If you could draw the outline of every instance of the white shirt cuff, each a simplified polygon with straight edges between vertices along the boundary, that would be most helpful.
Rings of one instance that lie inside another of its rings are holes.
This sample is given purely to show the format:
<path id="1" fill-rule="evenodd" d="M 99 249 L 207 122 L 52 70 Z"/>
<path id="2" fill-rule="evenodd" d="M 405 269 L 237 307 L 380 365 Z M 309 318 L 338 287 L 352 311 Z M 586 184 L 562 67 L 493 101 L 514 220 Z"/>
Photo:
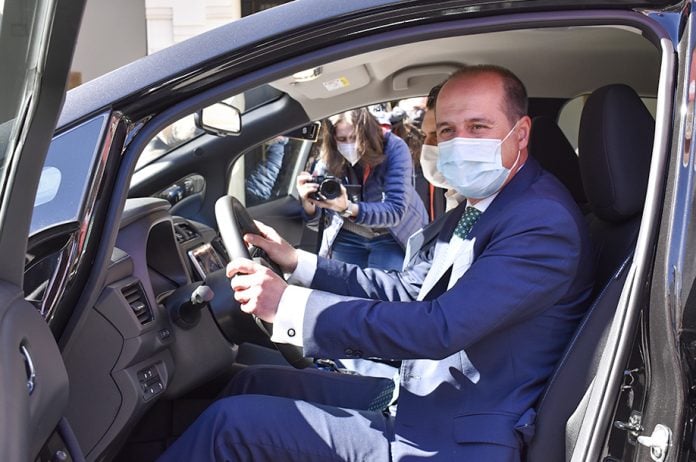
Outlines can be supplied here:
<path id="1" fill-rule="evenodd" d="M 318 261 L 317 255 L 312 253 L 301 250 L 297 250 L 298 263 L 294 272 L 287 277 L 287 281 L 289 284 L 298 285 L 304 287 L 308 287 L 310 286 L 316 272 Z"/>
<path id="2" fill-rule="evenodd" d="M 289 344 L 301 347 L 303 346 L 303 324 L 305 311 L 308 299 L 312 292 L 311 289 L 289 285 L 283 293 L 279 302 L 277 311 L 273 326 L 273 333 L 270 340 L 275 343 Z"/>

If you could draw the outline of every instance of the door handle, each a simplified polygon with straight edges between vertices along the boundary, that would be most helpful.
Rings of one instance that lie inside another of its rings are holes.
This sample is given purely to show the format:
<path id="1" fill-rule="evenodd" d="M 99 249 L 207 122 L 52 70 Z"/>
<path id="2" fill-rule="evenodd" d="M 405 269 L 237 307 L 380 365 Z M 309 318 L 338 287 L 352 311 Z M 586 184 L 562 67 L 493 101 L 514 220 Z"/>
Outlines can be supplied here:
<path id="1" fill-rule="evenodd" d="M 27 376 L 27 388 L 30 396 L 33 392 L 35 387 L 36 375 L 34 366 L 32 358 L 28 350 L 25 345 L 20 345 L 20 352 L 24 357 Z"/>

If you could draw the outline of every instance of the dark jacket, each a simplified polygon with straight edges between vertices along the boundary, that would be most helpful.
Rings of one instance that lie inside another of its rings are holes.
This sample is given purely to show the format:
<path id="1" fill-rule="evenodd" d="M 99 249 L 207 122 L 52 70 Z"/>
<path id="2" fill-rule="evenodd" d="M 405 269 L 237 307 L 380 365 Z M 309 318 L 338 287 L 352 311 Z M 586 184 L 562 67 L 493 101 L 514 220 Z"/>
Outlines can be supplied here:
<path id="1" fill-rule="evenodd" d="M 267 201 L 271 196 L 277 178 L 281 169 L 285 152 L 285 142 L 279 141 L 268 145 L 265 155 L 265 161 L 259 161 L 248 175 L 245 186 L 246 190 L 246 206 L 252 206 Z"/>

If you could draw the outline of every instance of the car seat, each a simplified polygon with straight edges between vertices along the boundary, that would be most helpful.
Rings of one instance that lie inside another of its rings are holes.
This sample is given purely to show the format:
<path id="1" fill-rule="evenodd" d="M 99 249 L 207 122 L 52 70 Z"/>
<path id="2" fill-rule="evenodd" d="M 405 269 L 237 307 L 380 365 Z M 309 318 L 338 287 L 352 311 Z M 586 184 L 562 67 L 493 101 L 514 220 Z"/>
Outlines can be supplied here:
<path id="1" fill-rule="evenodd" d="M 582 418 L 581 403 L 595 376 L 606 338 L 625 280 L 637 238 L 646 193 L 654 134 L 654 120 L 635 91 L 626 85 L 615 84 L 596 89 L 587 100 L 581 116 L 579 139 L 579 158 L 582 180 L 591 211 L 587 216 L 596 253 L 597 266 L 594 299 L 565 351 L 538 404 L 535 435 L 527 449 L 526 462 L 566 460 L 572 454 Z"/>
<path id="2" fill-rule="evenodd" d="M 529 138 L 528 151 L 540 164 L 546 170 L 552 173 L 565 185 L 578 205 L 585 211 L 587 207 L 587 199 L 583 187 L 580 171 L 579 159 L 572 146 L 562 131 L 553 119 L 548 116 L 538 116 L 533 119 Z"/>

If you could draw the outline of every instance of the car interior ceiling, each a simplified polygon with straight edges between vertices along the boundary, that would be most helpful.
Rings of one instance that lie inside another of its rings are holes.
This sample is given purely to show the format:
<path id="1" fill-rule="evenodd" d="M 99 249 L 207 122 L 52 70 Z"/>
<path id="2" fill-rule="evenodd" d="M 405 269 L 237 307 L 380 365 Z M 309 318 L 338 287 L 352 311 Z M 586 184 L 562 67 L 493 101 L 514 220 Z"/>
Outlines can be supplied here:
<path id="1" fill-rule="evenodd" d="M 306 118 L 299 123 L 284 124 L 285 112 L 273 118 L 274 122 L 293 128 L 312 120 L 319 120 L 349 108 L 358 107 L 385 101 L 426 95 L 433 86 L 443 80 L 460 64 L 493 62 L 510 68 L 520 75 L 532 100 L 537 98 L 566 100 L 579 95 L 586 95 L 603 85 L 614 83 L 626 83 L 642 95 L 655 95 L 659 68 L 659 57 L 653 45 L 641 35 L 639 30 L 625 26 L 584 26 L 580 27 L 528 29 L 450 37 L 390 47 L 322 64 L 320 77 L 306 82 L 299 82 L 288 76 L 269 83 L 299 105 Z M 256 132 L 244 118 L 244 136 L 237 141 L 227 141 L 239 152 L 264 139 L 253 136 Z M 340 76 L 345 77 L 350 85 L 337 89 L 330 84 Z M 581 72 L 589 68 L 605 68 L 603 73 Z M 266 138 L 283 131 L 285 127 L 281 126 L 279 130 L 270 131 Z M 134 179 L 134 187 L 138 192 L 137 175 Z M 514 49 L 508 48 L 508 43 L 515 43 Z M 552 68 L 542 63 L 556 63 Z"/>
<path id="2" fill-rule="evenodd" d="M 234 160 L 266 139 L 346 109 L 384 101 L 424 95 L 462 63 L 491 62 L 512 68 L 527 85 L 530 96 L 530 115 L 535 116 L 530 147 L 532 153 L 562 152 L 565 160 L 538 158 L 566 184 L 602 240 L 607 239 L 606 250 L 615 251 L 607 263 L 602 263 L 602 279 L 609 279 L 632 252 L 643 206 L 632 201 L 629 216 L 607 216 L 587 189 L 601 190 L 603 184 L 587 183 L 587 179 L 597 174 L 601 159 L 583 159 L 583 153 L 592 152 L 620 163 L 630 161 L 621 142 L 625 139 L 641 140 L 643 152 L 652 146 L 652 132 L 647 130 L 648 120 L 631 95 L 618 97 L 621 101 L 612 104 L 614 118 L 638 113 L 639 122 L 629 118 L 629 125 L 608 133 L 588 119 L 597 116 L 590 107 L 582 116 L 579 157 L 555 122 L 563 105 L 574 96 L 591 94 L 603 104 L 618 91 L 613 87 L 609 95 L 598 95 L 594 91 L 609 84 L 623 83 L 642 96 L 656 96 L 660 57 L 654 45 L 632 27 L 585 26 L 577 27 L 527 29 L 442 38 L 377 50 L 323 64 L 321 77 L 310 82 L 297 83 L 289 76 L 269 83 L 284 94 L 282 98 L 243 114 L 242 136 L 224 137 L 203 134 L 133 173 L 128 194 L 130 204 L 134 199 L 149 197 L 193 172 L 206 178 L 206 190 L 195 206 L 168 211 L 161 204 L 149 203 L 147 211 L 137 210 L 139 224 L 154 227 L 170 213 L 203 225 L 203 235 L 215 234 L 214 202 L 228 190 L 229 171 Z M 165 445 L 182 432 L 214 398 L 237 368 L 255 362 L 283 364 L 262 340 L 234 353 L 218 345 L 226 353 L 213 361 L 204 381 L 182 391 L 177 398 L 157 400 L 152 406 L 132 410 L 139 424 L 131 431 L 125 429 L 126 418 L 120 419 L 112 441 L 102 441 L 120 404 L 113 394 L 110 402 L 101 403 L 87 416 L 72 415 L 83 433 L 87 417 L 93 418 L 94 428 L 88 432 L 89 448 L 101 447 L 118 460 L 153 460 Z M 576 369 L 582 380 L 567 372 L 569 368 L 558 371 L 554 380 L 565 386 L 574 381 L 573 406 L 556 415 L 542 414 L 540 430 L 559 442 L 570 412 L 574 411 L 588 385 L 584 380 L 593 373 Z M 581 347 L 567 350 L 568 362 L 592 363 L 586 358 L 599 352 L 597 339 L 606 334 L 594 316 L 584 327 Z M 645 177 L 616 179 L 610 171 L 600 178 L 624 185 L 619 201 L 644 197 Z M 126 264 L 126 257 L 115 254 L 109 282 L 138 279 L 137 260 Z M 148 260 L 153 259 L 149 229 L 129 228 L 120 235 L 116 247 L 128 247 L 125 241 L 146 238 L 143 245 Z M 606 328 L 622 286 L 617 281 L 594 312 L 602 312 L 602 326 Z M 94 331 L 79 342 L 88 351 L 97 334 L 108 331 L 99 325 L 105 320 L 91 319 Z M 92 361 L 83 355 L 72 355 L 66 362 L 70 371 Z M 330 83 L 343 76 L 351 80 L 351 88 L 329 91 Z M 604 152 L 596 146 L 603 135 L 613 140 L 612 150 Z M 533 446 L 530 460 L 544 460 L 543 450 Z M 177 241 L 170 241 L 159 250 L 177 251 Z M 651 156 L 648 150 L 640 173 L 646 175 Z M 559 399 L 557 386 L 546 393 L 549 400 Z M 115 388 L 110 377 L 103 377 L 101 386 Z M 105 288 L 105 298 L 122 289 Z M 606 70 L 602 73 L 585 72 L 591 68 Z M 223 367 L 231 357 L 236 366 Z M 532 59 L 543 48 L 545 56 Z M 570 448 L 554 446 L 554 452 Z M 111 348 L 121 343 L 114 337 Z M 558 66 L 541 65 L 555 61 Z"/>

